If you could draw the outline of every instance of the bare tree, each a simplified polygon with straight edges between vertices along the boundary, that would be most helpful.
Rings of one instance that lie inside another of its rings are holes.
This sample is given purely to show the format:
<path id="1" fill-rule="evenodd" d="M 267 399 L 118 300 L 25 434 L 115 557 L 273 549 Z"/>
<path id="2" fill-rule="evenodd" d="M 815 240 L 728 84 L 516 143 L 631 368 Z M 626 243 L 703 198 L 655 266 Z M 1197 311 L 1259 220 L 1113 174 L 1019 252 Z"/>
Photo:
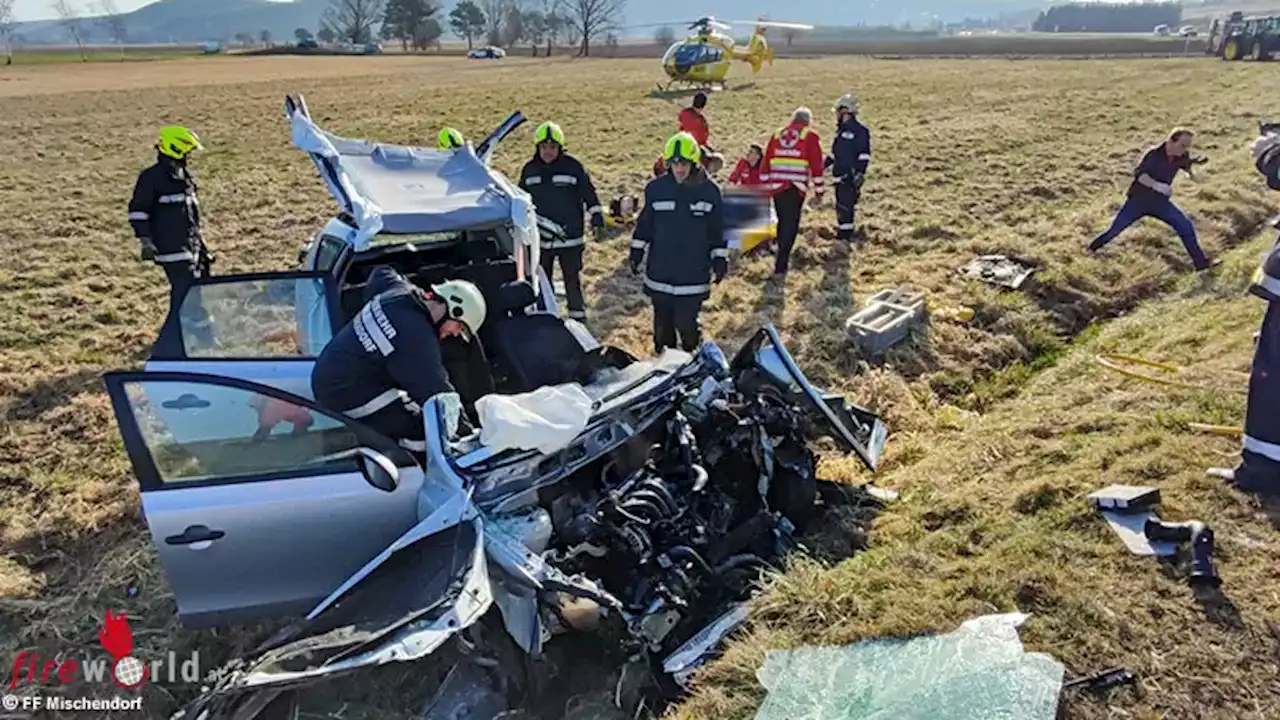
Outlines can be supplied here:
<path id="1" fill-rule="evenodd" d="M 504 44 L 506 23 L 510 15 L 510 11 L 517 6 L 515 0 L 481 0 L 481 9 L 486 21 L 485 35 L 487 44 L 494 46 L 500 46 Z"/>
<path id="2" fill-rule="evenodd" d="M 676 41 L 676 32 L 671 26 L 661 26 L 655 33 L 654 38 L 656 43 L 664 48 L 668 47 Z"/>
<path id="3" fill-rule="evenodd" d="M 573 34 L 580 39 L 579 56 L 589 56 L 591 41 L 618 30 L 627 0 L 561 0 L 562 7 L 573 29 Z"/>
<path id="4" fill-rule="evenodd" d="M 384 0 L 333 0 L 322 15 L 322 23 L 333 30 L 337 37 L 356 45 L 368 43 L 374 39 L 373 27 L 380 22 L 384 14 Z"/>
<path id="5" fill-rule="evenodd" d="M 100 0 L 96 5 L 97 21 L 106 31 L 111 38 L 119 45 L 122 61 L 124 58 L 124 49 L 127 33 L 126 21 L 113 0 Z"/>
<path id="6" fill-rule="evenodd" d="M 507 9 L 502 30 L 502 45 L 508 49 L 527 38 L 526 16 L 517 4 L 512 3 Z"/>
<path id="7" fill-rule="evenodd" d="M 14 22 L 13 15 L 13 7 L 16 0 L 0 0 L 0 43 L 3 43 L 6 54 L 6 65 L 12 65 L 12 50 L 11 46 Z"/>
<path id="8" fill-rule="evenodd" d="M 59 22 L 72 40 L 75 42 L 83 62 L 88 62 L 84 50 L 84 32 L 78 8 L 73 5 L 70 0 L 53 0 L 52 7 L 59 18 Z"/>
<path id="9" fill-rule="evenodd" d="M 546 56 L 550 57 L 554 45 L 565 31 L 566 19 L 560 11 L 559 6 L 559 0 L 542 0 L 543 31 L 546 42 Z"/>

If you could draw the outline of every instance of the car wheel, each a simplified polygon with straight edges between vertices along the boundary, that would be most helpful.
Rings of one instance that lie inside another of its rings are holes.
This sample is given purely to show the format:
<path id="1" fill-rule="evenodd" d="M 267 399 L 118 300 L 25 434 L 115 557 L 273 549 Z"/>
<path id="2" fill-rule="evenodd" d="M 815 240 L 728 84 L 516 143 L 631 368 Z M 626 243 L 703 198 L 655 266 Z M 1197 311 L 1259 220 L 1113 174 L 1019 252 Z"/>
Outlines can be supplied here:
<path id="1" fill-rule="evenodd" d="M 1223 47 L 1223 54 L 1222 56 L 1224 60 L 1233 61 L 1240 59 L 1240 45 L 1239 41 L 1233 38 L 1228 40 Z"/>

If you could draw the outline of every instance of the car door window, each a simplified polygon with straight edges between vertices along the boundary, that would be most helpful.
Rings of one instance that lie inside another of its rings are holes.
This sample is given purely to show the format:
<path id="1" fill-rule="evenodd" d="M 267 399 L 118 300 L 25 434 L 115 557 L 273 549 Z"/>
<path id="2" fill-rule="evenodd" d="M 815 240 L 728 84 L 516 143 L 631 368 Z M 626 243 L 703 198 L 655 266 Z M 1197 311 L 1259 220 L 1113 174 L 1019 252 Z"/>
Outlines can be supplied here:
<path id="1" fill-rule="evenodd" d="M 289 359 L 315 357 L 333 336 L 332 281 L 325 273 L 309 272 L 215 277 L 203 279 L 188 291 L 179 309 L 179 325 L 183 352 L 186 359 Z"/>
<path id="2" fill-rule="evenodd" d="M 243 388 L 189 381 L 151 380 L 145 378 L 120 384 L 127 407 L 137 428 L 143 448 L 153 472 L 143 471 L 152 485 L 167 486 L 214 481 L 236 481 L 277 478 L 297 474 L 328 474 L 358 471 L 356 458 L 339 456 L 362 445 L 356 431 L 337 418 L 297 403 Z"/>
<path id="3" fill-rule="evenodd" d="M 324 272 L 331 272 L 347 245 L 342 239 L 331 235 L 324 235 L 320 238 L 313 270 Z"/>

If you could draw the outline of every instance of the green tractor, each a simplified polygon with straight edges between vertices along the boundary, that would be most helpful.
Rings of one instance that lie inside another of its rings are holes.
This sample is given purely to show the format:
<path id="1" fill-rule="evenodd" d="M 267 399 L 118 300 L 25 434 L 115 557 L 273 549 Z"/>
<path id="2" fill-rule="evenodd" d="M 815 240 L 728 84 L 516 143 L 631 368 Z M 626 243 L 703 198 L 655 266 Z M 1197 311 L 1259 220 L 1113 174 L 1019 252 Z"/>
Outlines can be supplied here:
<path id="1" fill-rule="evenodd" d="M 1274 53 L 1280 49 L 1280 17 L 1269 16 L 1244 18 L 1242 13 L 1236 11 L 1220 26 L 1215 22 L 1211 32 L 1207 51 L 1229 61 L 1239 60 L 1248 57 L 1256 61 L 1266 61 L 1272 59 Z"/>

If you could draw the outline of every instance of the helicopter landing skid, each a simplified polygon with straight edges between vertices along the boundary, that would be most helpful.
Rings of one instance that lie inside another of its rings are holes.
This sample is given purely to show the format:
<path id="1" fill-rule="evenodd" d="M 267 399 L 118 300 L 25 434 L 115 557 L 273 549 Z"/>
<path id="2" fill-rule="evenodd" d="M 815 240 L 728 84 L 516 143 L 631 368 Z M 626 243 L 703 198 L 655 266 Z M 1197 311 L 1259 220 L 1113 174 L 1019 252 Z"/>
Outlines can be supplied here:
<path id="1" fill-rule="evenodd" d="M 664 85 L 661 83 L 657 83 L 657 89 L 661 92 L 702 91 L 709 91 L 713 92 L 722 91 L 727 89 L 727 84 L 723 82 L 697 82 L 677 80 L 673 80 Z"/>

